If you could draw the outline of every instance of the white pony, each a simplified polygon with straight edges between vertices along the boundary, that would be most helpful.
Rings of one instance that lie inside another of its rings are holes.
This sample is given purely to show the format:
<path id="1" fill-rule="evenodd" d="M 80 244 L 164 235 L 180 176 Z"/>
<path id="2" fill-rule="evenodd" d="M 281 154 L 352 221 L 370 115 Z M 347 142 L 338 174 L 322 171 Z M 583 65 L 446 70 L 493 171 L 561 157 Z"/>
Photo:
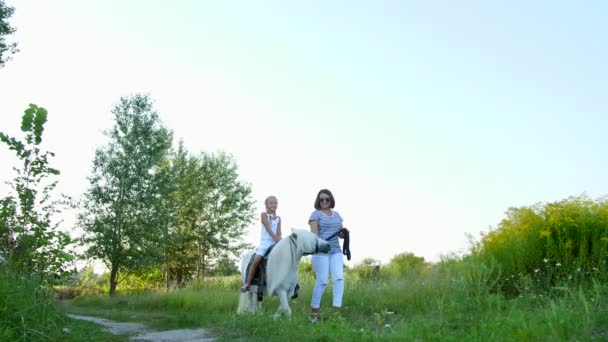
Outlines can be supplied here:
<path id="1" fill-rule="evenodd" d="M 292 234 L 278 242 L 269 253 L 266 268 L 266 287 L 263 293 L 266 296 L 278 295 L 280 304 L 273 318 L 276 319 L 283 313 L 291 320 L 291 310 L 287 300 L 293 296 L 298 279 L 298 268 L 301 257 L 305 254 L 326 253 L 330 252 L 330 246 L 327 241 L 320 238 L 308 230 L 296 229 L 292 229 Z M 240 294 L 239 307 L 238 305 L 237 314 L 248 312 L 255 313 L 261 311 L 261 304 L 258 300 L 257 295 L 257 286 L 251 286 L 251 290 Z M 251 250 L 244 255 L 241 262 L 241 275 L 244 282 L 245 280 L 248 265 L 255 250 Z"/>

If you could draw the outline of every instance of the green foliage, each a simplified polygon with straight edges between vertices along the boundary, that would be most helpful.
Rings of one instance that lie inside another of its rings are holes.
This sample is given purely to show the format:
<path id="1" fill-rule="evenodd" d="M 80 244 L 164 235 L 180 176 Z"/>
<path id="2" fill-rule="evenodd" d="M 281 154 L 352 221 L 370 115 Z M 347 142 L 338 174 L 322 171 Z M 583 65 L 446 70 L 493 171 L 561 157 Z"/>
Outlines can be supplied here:
<path id="1" fill-rule="evenodd" d="M 100 327 L 91 323 L 69 320 L 62 309 L 53 298 L 53 289 L 47 286 L 47 282 L 43 277 L 0 264 L 0 341 L 63 341 L 67 342 L 94 341 L 128 341 L 125 337 L 111 335 L 102 331 Z"/>
<path id="2" fill-rule="evenodd" d="M 495 264 L 494 277 L 499 278 L 498 288 L 506 293 L 517 294 L 530 281 L 543 288 L 548 289 L 557 284 L 566 283 L 578 284 L 592 278 L 607 280 L 608 240 L 608 202 L 605 198 L 594 201 L 580 195 L 556 202 L 520 208 L 511 208 L 496 230 L 483 235 L 481 241 L 473 247 L 473 256 L 488 265 Z"/>
<path id="3" fill-rule="evenodd" d="M 219 257 L 213 266 L 210 273 L 214 276 L 224 276 L 237 275 L 241 273 L 234 259 L 227 255 L 224 255 Z"/>
<path id="4" fill-rule="evenodd" d="M 360 263 L 356 265 L 351 269 L 346 269 L 347 276 L 353 277 L 357 280 L 368 280 L 380 277 L 380 262 L 372 258 L 364 258 Z"/>
<path id="5" fill-rule="evenodd" d="M 148 96 L 136 95 L 130 98 L 123 98 L 113 111 L 116 123 L 109 135 L 111 141 L 109 145 L 97 151 L 89 188 L 86 194 L 80 221 L 87 234 L 83 239 L 88 245 L 88 256 L 103 259 L 110 270 L 110 293 L 114 294 L 121 277 L 148 279 L 155 285 L 164 281 L 166 289 L 172 285 L 183 288 L 194 276 L 201 279 L 208 275 L 236 273 L 237 268 L 231 260 L 248 246 L 241 241 L 246 227 L 253 217 L 253 204 L 250 186 L 238 180 L 237 166 L 233 158 L 225 153 L 190 155 L 181 143 L 176 151 L 170 151 L 171 134 L 159 124 L 158 115 L 153 110 Z"/>
<path id="6" fill-rule="evenodd" d="M 65 195 L 60 200 L 53 197 L 57 182 L 48 180 L 48 178 L 59 174 L 58 170 L 49 166 L 49 158 L 55 154 L 41 150 L 42 135 L 47 118 L 47 110 L 31 104 L 22 117 L 21 130 L 25 135 L 22 141 L 0 132 L 0 141 L 13 151 L 21 161 L 22 168 L 14 168 L 17 174 L 9 184 L 14 192 L 0 199 L 0 256 L 4 255 L 11 265 L 42 275 L 48 280 L 57 279 L 68 274 L 69 263 L 75 258 L 65 250 L 72 242 L 68 234 L 58 230 L 59 223 L 53 223 L 53 218 L 72 203 Z"/>
<path id="7" fill-rule="evenodd" d="M 428 265 L 425 261 L 423 257 L 416 256 L 412 253 L 405 252 L 400 254 L 396 255 L 390 260 L 389 264 L 383 267 L 382 271 L 393 277 L 397 276 L 414 275 L 420 274 L 425 271 Z"/>
<path id="8" fill-rule="evenodd" d="M 194 235 L 199 249 L 198 254 L 198 260 L 197 278 L 204 278 L 206 270 L 221 258 L 225 258 L 226 253 L 236 257 L 249 245 L 238 242 L 244 234 L 244 230 L 253 218 L 253 203 L 250 186 L 238 180 L 237 166 L 235 160 L 229 155 L 221 152 L 216 154 L 203 153 L 196 160 L 198 173 L 200 196 L 196 201 L 201 204 L 200 211 L 195 214 L 196 221 L 192 226 Z"/>
<path id="9" fill-rule="evenodd" d="M 121 274 L 140 273 L 157 264 L 161 257 L 161 252 L 157 247 L 158 241 L 162 236 L 162 228 L 166 218 L 160 216 L 167 213 L 161 209 L 163 193 L 156 170 L 166 157 L 171 145 L 171 133 L 160 124 L 158 115 L 152 108 L 152 102 L 148 96 L 138 94 L 130 97 L 122 98 L 113 110 L 115 125 L 107 134 L 111 141 L 108 145 L 97 150 L 93 164 L 93 173 L 89 178 L 90 186 L 85 195 L 82 212 L 78 220 L 86 233 L 82 241 L 88 245 L 87 256 L 102 259 L 111 271 L 110 286 L 110 295 L 114 294 Z"/>
<path id="10" fill-rule="evenodd" d="M 0 68 L 2 68 L 9 59 L 10 61 L 10 56 L 18 51 L 16 43 L 6 43 L 5 36 L 13 34 L 15 30 L 9 23 L 8 21 L 14 12 L 14 8 L 6 5 L 4 0 L 0 0 Z"/>
<path id="11" fill-rule="evenodd" d="M 0 265 L 0 340 L 4 341 L 33 340 L 49 340 L 51 335 L 56 331 L 63 318 L 61 313 L 54 304 L 52 298 L 52 292 L 49 287 L 44 286 L 45 280 L 37 275 L 33 275 L 28 272 L 17 271 L 17 268 Z"/>
<path id="12" fill-rule="evenodd" d="M 331 287 L 326 290 L 322 303 L 321 322 L 311 325 L 307 319 L 314 280 L 300 281 L 301 291 L 299 298 L 290 302 L 293 314 L 292 320 L 273 320 L 271 316 L 278 305 L 277 297 L 266 297 L 262 303 L 263 311 L 261 315 L 235 315 L 240 277 L 213 278 L 194 287 L 181 290 L 104 298 L 94 296 L 77 298 L 70 309 L 77 313 L 99 315 L 122 321 L 142 321 L 160 329 L 205 327 L 212 328 L 212 334 L 219 339 L 256 341 L 281 340 L 340 341 L 348 340 L 361 341 L 381 340 L 385 341 L 470 340 L 476 341 L 551 340 L 604 340 L 608 318 L 608 286 L 599 283 L 591 284 L 588 288 L 568 289 L 552 294 L 528 294 L 511 299 L 489 291 L 491 285 L 483 281 L 492 271 L 469 258 L 446 257 L 437 264 L 429 265 L 427 271 L 420 275 L 369 280 L 346 278 L 343 312 L 337 315 L 331 313 Z"/>
<path id="13" fill-rule="evenodd" d="M 247 245 L 241 242 L 245 228 L 253 219 L 253 204 L 250 186 L 238 180 L 237 166 L 232 157 L 224 153 L 214 154 L 201 153 L 197 156 L 189 155 L 181 143 L 179 148 L 172 156 L 166 173 L 173 177 L 171 183 L 173 187 L 166 197 L 172 207 L 172 219 L 167 228 L 165 243 L 165 267 L 168 273 L 167 280 L 182 288 L 193 276 L 202 280 L 207 275 L 228 274 L 239 271 L 232 259 L 237 257 Z"/>

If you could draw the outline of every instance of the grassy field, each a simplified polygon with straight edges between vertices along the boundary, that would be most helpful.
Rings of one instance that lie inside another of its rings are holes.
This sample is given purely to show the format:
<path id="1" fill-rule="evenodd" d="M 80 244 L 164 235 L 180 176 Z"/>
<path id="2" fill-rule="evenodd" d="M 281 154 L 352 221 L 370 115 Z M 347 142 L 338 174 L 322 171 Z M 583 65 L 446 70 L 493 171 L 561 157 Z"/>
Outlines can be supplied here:
<path id="1" fill-rule="evenodd" d="M 275 322 L 271 317 L 278 305 L 277 298 L 265 298 L 263 302 L 264 314 L 236 316 L 239 278 L 177 291 L 118 296 L 113 298 L 98 296 L 80 297 L 64 303 L 65 310 L 74 313 L 97 316 L 122 321 L 144 322 L 160 329 L 208 327 L 219 340 L 252 340 L 338 341 L 347 340 L 364 341 L 368 340 L 515 341 L 600 341 L 608 339 L 608 285 L 594 282 L 575 290 L 557 286 L 550 291 L 539 293 L 533 291 L 511 298 L 492 293 L 482 275 L 477 278 L 469 272 L 457 273 L 454 269 L 446 270 L 436 266 L 432 272 L 411 277 L 346 281 L 343 313 L 338 315 L 330 313 L 331 287 L 326 292 L 322 308 L 323 320 L 313 325 L 307 321 L 312 285 L 311 279 L 304 276 L 300 298 L 291 302 L 293 320 L 280 319 Z"/>
<path id="2" fill-rule="evenodd" d="M 51 289 L 45 280 L 0 265 L 0 341 L 126 341 L 126 336 L 109 336 L 93 324 L 66 319 L 65 312 L 147 324 L 160 330 L 183 328 L 208 328 L 218 340 L 269 341 L 523 341 L 608 341 L 608 199 L 593 201 L 583 197 L 572 197 L 558 202 L 510 209 L 496 229 L 486 234 L 472 246 L 471 253 L 461 257 L 446 257 L 436 263 L 430 264 L 410 253 L 402 253 L 378 269 L 373 262 L 365 262 L 345 270 L 345 291 L 342 314 L 331 314 L 331 287 L 327 288 L 322 304 L 322 320 L 314 325 L 307 321 L 313 282 L 310 261 L 300 264 L 300 298 L 291 302 L 293 318 L 273 320 L 272 316 L 278 305 L 277 297 L 264 298 L 262 314 L 236 316 L 241 281 L 239 276 L 211 278 L 184 289 L 166 292 L 150 289 L 159 284 L 122 285 L 121 291 L 135 291 L 113 297 L 102 295 L 106 285 L 85 281 L 64 289 L 66 293 L 97 293 L 58 302 L 54 296 L 58 288 Z"/>

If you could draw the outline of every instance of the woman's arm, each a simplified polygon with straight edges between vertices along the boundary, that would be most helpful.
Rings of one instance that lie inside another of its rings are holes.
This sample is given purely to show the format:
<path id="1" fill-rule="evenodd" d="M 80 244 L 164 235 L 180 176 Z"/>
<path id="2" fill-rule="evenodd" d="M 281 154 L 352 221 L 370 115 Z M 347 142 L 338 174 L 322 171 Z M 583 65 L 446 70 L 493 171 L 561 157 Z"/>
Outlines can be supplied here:
<path id="1" fill-rule="evenodd" d="M 318 221 L 314 220 L 309 220 L 309 225 L 311 229 L 311 232 L 317 235 L 319 234 L 318 229 Z"/>

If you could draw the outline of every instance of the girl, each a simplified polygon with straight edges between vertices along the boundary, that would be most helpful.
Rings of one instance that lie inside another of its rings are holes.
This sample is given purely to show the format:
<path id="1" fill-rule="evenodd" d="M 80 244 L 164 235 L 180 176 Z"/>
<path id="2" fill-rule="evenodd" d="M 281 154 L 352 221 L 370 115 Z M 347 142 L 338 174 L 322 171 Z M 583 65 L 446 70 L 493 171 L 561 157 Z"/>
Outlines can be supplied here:
<path id="1" fill-rule="evenodd" d="M 249 290 L 253 277 L 258 266 L 269 248 L 277 242 L 281 240 L 281 218 L 275 214 L 278 206 L 278 199 L 274 196 L 270 196 L 266 198 L 265 203 L 266 211 L 261 213 L 261 224 L 262 222 L 260 243 L 256 251 L 256 254 L 249 270 L 245 284 L 241 287 L 240 291 L 245 292 Z"/>

